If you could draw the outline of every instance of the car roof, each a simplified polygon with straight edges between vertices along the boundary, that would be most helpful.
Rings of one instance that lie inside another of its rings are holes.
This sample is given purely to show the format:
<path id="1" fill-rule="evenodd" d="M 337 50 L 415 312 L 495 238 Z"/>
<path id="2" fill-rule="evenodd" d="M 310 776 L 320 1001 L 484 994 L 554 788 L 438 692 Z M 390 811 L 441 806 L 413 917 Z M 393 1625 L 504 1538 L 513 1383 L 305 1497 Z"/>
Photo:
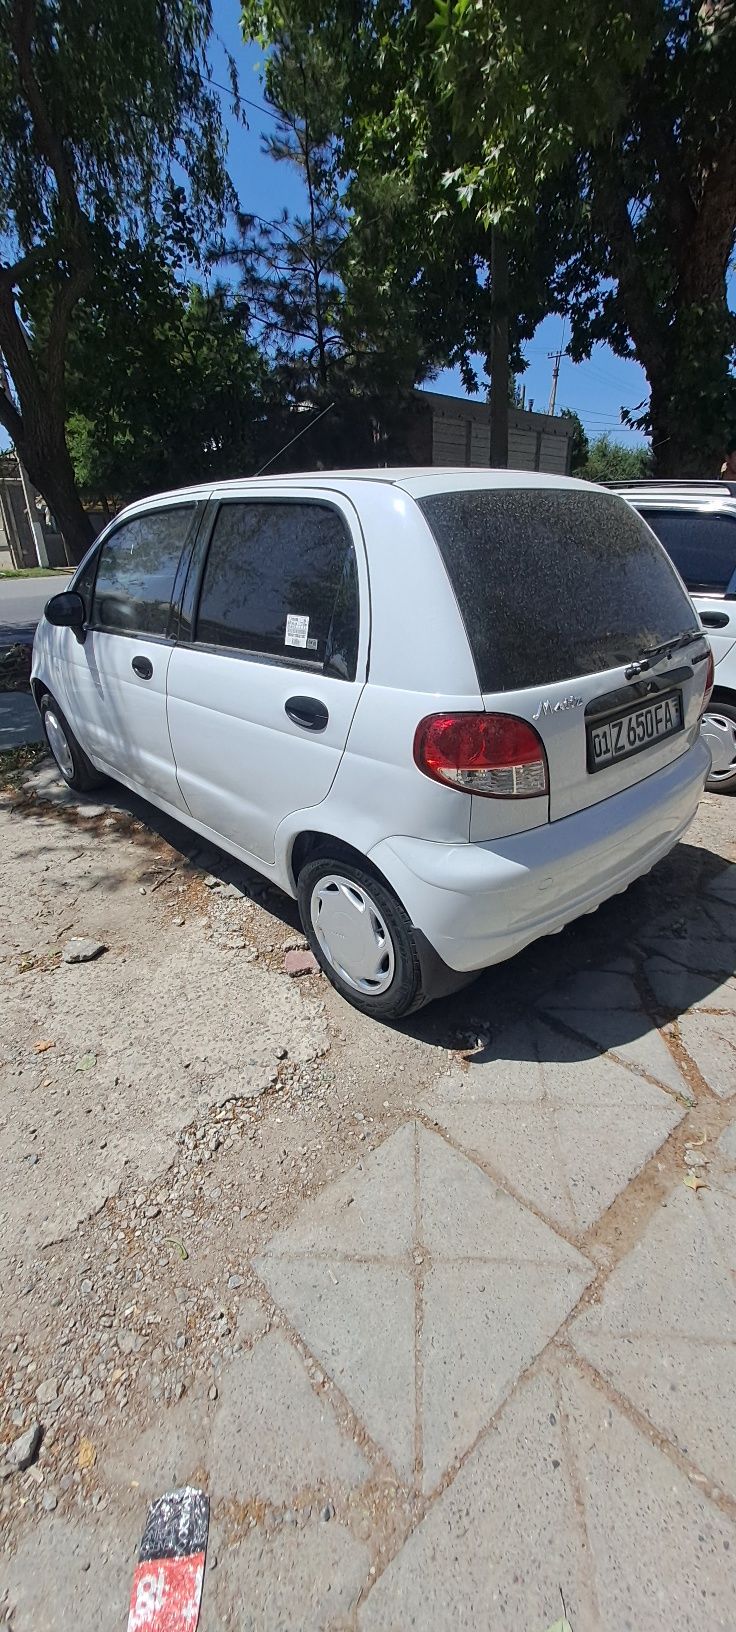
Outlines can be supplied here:
<path id="1" fill-rule="evenodd" d="M 267 475 L 208 482 L 152 494 L 126 507 L 126 511 L 136 509 L 143 505 L 166 500 L 229 496 L 252 493 L 256 495 L 298 486 L 319 491 L 332 490 L 349 494 L 352 486 L 368 484 L 395 485 L 417 498 L 438 492 L 492 489 L 501 490 L 524 488 L 554 488 L 591 491 L 604 491 L 593 484 L 576 478 L 510 469 L 425 466 L 396 467 L 290 472 L 284 475 Z"/>

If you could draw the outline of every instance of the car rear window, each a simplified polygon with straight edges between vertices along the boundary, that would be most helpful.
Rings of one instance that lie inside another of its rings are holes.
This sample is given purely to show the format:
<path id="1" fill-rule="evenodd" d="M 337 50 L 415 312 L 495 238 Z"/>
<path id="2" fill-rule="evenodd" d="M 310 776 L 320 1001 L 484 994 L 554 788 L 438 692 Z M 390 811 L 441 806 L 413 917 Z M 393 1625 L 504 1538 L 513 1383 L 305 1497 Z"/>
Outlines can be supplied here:
<path id="1" fill-rule="evenodd" d="M 645 650 L 697 626 L 693 610 L 665 554 L 638 514 L 622 498 L 593 491 L 536 488 L 442 492 L 417 501 L 437 541 L 464 620 L 483 692 L 492 692 L 549 684 L 613 668 L 636 658 Z"/>
<path id="2" fill-rule="evenodd" d="M 693 511 L 651 510 L 647 508 L 643 517 L 656 533 L 691 592 L 725 593 L 736 572 L 736 518 L 722 514 Z"/>

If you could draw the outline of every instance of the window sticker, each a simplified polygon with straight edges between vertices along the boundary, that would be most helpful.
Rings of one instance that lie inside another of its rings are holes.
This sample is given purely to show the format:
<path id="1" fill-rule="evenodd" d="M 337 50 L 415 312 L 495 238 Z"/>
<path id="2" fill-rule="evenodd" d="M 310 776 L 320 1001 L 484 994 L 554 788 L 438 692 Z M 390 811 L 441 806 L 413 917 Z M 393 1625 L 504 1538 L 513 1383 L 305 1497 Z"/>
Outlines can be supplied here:
<path id="1" fill-rule="evenodd" d="M 309 616 L 289 614 L 286 620 L 286 628 L 284 644 L 295 647 L 306 648 L 308 644 Z"/>

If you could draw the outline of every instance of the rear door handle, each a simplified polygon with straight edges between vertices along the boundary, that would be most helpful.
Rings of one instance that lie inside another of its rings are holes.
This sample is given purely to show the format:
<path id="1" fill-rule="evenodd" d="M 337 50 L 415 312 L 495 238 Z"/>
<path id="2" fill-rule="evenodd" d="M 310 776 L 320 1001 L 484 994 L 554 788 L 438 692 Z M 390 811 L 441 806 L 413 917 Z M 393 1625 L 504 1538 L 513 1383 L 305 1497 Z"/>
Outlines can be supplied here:
<path id="1" fill-rule="evenodd" d="M 144 656 L 135 656 L 132 660 L 132 668 L 136 675 L 143 679 L 150 679 L 153 674 L 153 666 L 150 660 Z"/>
<path id="2" fill-rule="evenodd" d="M 729 614 L 720 612 L 706 612 L 700 613 L 700 621 L 703 627 L 707 628 L 720 629 L 728 626 L 730 621 Z"/>
<path id="3" fill-rule="evenodd" d="M 287 715 L 294 723 L 307 730 L 318 732 L 324 730 L 328 724 L 329 714 L 326 705 L 319 699 L 302 696 L 296 696 L 287 700 L 285 704 L 285 711 Z"/>

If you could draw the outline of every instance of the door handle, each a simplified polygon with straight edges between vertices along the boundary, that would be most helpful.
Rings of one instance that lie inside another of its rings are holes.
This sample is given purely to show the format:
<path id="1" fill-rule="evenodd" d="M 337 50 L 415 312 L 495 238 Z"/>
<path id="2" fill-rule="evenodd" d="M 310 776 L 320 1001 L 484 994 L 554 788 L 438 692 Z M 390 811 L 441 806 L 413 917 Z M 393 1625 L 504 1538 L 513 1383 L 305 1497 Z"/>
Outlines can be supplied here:
<path id="1" fill-rule="evenodd" d="M 729 614 L 720 612 L 706 612 L 700 613 L 700 621 L 702 626 L 706 628 L 720 629 L 728 626 L 730 621 Z"/>
<path id="2" fill-rule="evenodd" d="M 292 721 L 304 729 L 317 732 L 324 730 L 328 724 L 329 716 L 327 707 L 321 700 L 303 696 L 296 696 L 287 700 L 285 704 L 285 712 Z"/>
<path id="3" fill-rule="evenodd" d="M 132 660 L 131 666 L 136 675 L 143 679 L 150 679 L 153 674 L 153 666 L 150 660 L 144 656 L 135 656 Z"/>

